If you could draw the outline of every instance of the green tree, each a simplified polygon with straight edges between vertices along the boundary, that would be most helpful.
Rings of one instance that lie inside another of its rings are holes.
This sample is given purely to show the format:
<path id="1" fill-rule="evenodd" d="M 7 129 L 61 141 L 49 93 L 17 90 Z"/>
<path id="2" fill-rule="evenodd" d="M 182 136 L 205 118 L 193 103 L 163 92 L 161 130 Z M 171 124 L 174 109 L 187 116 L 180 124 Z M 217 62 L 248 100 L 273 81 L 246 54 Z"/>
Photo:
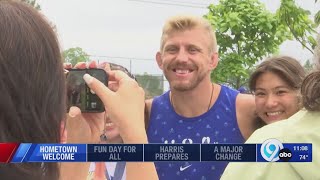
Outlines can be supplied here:
<path id="1" fill-rule="evenodd" d="M 314 68 L 314 64 L 311 63 L 310 60 L 307 60 L 304 65 L 304 68 L 307 74 L 311 72 Z"/>
<path id="2" fill-rule="evenodd" d="M 224 83 L 238 89 L 240 87 L 246 84 L 250 71 L 257 62 L 268 55 L 278 52 L 279 46 L 281 44 L 291 36 L 284 25 L 279 23 L 275 14 L 268 12 L 260 1 L 256 0 L 220 0 L 219 4 L 213 6 L 213 4 L 208 7 L 209 11 L 205 16 L 215 28 L 217 40 L 219 48 L 219 66 L 212 72 L 211 77 L 215 82 Z"/>
<path id="3" fill-rule="evenodd" d="M 64 51 L 63 51 L 62 55 L 64 59 L 64 63 L 65 62 L 71 63 L 73 66 L 78 62 L 88 62 L 89 60 L 89 56 L 83 49 L 79 47 L 74 47 L 76 48 L 70 48 Z"/>
<path id="4" fill-rule="evenodd" d="M 38 0 L 21 0 L 21 1 L 26 3 L 30 5 L 36 9 L 39 10 L 41 10 L 40 4 L 36 1 Z M 57 32 L 57 28 L 56 25 L 54 25 L 50 20 L 49 22 L 52 28 L 55 32 Z"/>
<path id="5" fill-rule="evenodd" d="M 29 4 L 38 10 L 41 10 L 41 8 L 37 1 L 38 0 L 20 0 Z"/>
<path id="6" fill-rule="evenodd" d="M 301 44 L 303 48 L 305 48 L 312 53 L 314 53 L 313 50 L 316 46 L 316 42 L 315 38 L 317 34 L 316 28 L 317 28 L 320 22 L 320 11 L 315 15 L 314 20 L 314 21 L 309 17 L 311 13 L 309 11 L 297 6 L 295 3 L 295 0 L 281 0 L 281 4 L 279 9 L 277 10 L 276 15 L 279 20 L 279 23 L 283 24 L 291 34 L 291 36 Z M 318 1 L 317 0 L 314 2 L 316 3 Z"/>
<path id="7" fill-rule="evenodd" d="M 164 78 L 163 80 L 163 75 L 150 75 L 146 73 L 142 74 L 144 75 L 135 75 L 136 78 L 140 86 L 145 90 L 146 98 L 147 99 L 153 98 L 155 96 L 161 95 L 163 92 L 163 84 Z"/>
<path id="8" fill-rule="evenodd" d="M 315 14 L 314 21 L 316 24 L 316 25 L 320 25 L 320 10 Z M 317 3 L 317 0 L 315 0 L 315 3 Z"/>

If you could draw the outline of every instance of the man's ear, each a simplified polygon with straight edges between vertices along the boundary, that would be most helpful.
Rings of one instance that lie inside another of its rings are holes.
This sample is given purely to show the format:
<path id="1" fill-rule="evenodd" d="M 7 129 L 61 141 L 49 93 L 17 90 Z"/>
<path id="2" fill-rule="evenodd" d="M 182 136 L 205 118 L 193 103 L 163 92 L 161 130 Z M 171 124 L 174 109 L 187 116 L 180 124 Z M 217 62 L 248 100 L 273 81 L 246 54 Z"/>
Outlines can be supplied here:
<path id="1" fill-rule="evenodd" d="M 156 60 L 158 65 L 161 70 L 163 70 L 162 56 L 160 52 L 157 52 L 156 56 Z"/>
<path id="2" fill-rule="evenodd" d="M 212 70 L 216 68 L 218 64 L 218 53 L 217 52 L 213 52 L 210 57 L 210 61 L 209 66 L 210 64 L 210 69 Z"/>

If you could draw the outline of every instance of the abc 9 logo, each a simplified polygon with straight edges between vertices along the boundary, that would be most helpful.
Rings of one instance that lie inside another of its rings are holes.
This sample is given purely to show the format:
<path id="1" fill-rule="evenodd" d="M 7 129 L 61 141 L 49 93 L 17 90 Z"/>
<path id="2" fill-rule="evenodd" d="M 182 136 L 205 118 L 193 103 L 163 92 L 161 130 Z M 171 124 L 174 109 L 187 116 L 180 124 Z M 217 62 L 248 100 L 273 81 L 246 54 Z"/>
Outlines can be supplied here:
<path id="1" fill-rule="evenodd" d="M 292 156 L 292 152 L 288 149 L 283 147 L 283 145 L 279 140 L 275 139 L 269 139 L 264 142 L 263 143 L 260 149 L 261 154 L 263 158 L 267 161 L 272 162 L 278 161 L 280 159 L 283 161 L 288 161 L 290 160 Z"/>

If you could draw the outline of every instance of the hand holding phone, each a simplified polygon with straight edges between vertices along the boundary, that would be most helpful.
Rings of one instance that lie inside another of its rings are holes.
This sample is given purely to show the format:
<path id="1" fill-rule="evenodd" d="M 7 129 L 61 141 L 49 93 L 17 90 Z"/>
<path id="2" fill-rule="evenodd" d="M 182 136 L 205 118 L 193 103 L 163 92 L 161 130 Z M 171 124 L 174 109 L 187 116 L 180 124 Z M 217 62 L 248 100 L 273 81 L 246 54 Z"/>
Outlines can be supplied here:
<path id="1" fill-rule="evenodd" d="M 83 78 L 84 74 L 89 74 L 97 79 L 103 83 L 104 85 L 108 86 L 108 74 L 102 69 L 97 69 L 93 68 L 95 69 L 68 69 L 67 80 L 67 100 L 68 110 L 71 106 L 75 106 L 79 107 L 82 112 L 102 112 L 106 109 L 104 109 L 104 105 L 97 95 L 92 91 L 90 89 L 84 81 Z"/>

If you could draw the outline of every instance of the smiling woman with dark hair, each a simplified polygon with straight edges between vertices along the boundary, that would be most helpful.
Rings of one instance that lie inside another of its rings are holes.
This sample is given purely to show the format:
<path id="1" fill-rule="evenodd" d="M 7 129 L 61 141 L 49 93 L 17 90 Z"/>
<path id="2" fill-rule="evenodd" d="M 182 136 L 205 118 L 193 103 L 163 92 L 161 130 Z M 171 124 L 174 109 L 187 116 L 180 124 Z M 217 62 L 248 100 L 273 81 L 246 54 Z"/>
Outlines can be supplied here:
<path id="1" fill-rule="evenodd" d="M 264 163 L 229 163 L 221 179 L 288 179 L 292 180 L 299 179 L 320 179 L 320 174 L 319 170 L 320 164 L 320 155 L 319 151 L 320 147 L 320 70 L 319 66 L 318 69 L 306 76 L 301 85 L 302 104 L 306 108 L 301 110 L 289 118 L 289 119 L 273 123 L 262 128 L 254 132 L 247 141 L 246 143 L 263 143 L 265 140 L 273 138 L 277 139 L 283 143 L 312 143 L 312 162 L 305 163 L 301 162 L 295 163 L 270 163 L 272 162 Z M 315 57 L 316 63 L 320 63 L 320 54 L 316 54 Z M 320 46 L 318 45 L 315 52 L 320 52 Z M 318 39 L 318 44 L 320 44 L 320 39 Z"/>
<path id="2" fill-rule="evenodd" d="M 252 74 L 249 81 L 249 86 L 255 97 L 256 111 L 259 117 L 263 120 L 264 124 L 269 124 L 281 120 L 288 118 L 297 112 L 302 108 L 300 89 L 305 73 L 304 69 L 299 62 L 295 59 L 291 57 L 287 56 L 275 56 L 267 59 L 257 66 L 256 70 Z"/>

